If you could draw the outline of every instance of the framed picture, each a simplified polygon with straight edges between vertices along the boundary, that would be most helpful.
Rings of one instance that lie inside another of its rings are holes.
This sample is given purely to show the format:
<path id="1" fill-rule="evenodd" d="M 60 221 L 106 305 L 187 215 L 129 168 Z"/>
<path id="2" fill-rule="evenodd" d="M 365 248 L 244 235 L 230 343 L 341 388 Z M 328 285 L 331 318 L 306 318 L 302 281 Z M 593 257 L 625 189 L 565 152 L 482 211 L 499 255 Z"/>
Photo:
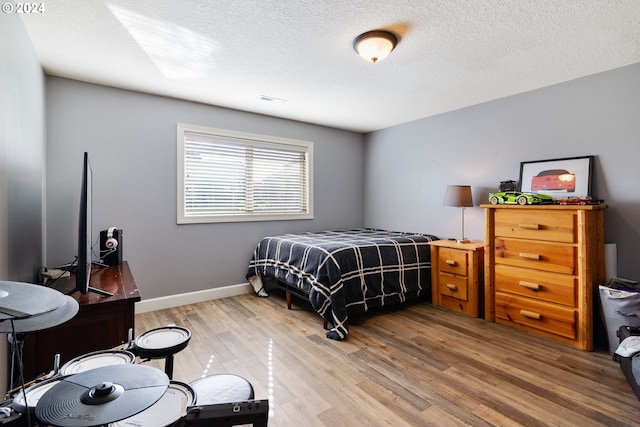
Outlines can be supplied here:
<path id="1" fill-rule="evenodd" d="M 591 196 L 591 187 L 593 156 L 566 158 L 521 162 L 520 168 L 519 191 L 545 194 L 555 198 L 577 197 L 584 198 Z"/>

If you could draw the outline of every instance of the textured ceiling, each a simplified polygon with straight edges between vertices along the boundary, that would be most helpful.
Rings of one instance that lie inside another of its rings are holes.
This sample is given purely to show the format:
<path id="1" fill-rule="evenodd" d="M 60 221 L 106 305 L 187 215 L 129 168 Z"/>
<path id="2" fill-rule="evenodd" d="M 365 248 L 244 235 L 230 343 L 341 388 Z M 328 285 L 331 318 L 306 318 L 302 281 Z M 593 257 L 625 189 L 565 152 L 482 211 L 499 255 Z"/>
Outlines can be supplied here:
<path id="1" fill-rule="evenodd" d="M 166 0 L 109 1 L 87 0 L 46 0 L 44 14 L 21 15 L 34 44 L 39 61 L 48 74 L 127 89 L 151 93 L 362 132 L 371 131 L 635 63 L 640 61 L 640 0 L 352 0 L 192 0 L 188 1 Z M 389 29 L 401 37 L 398 46 L 387 59 L 376 64 L 364 62 L 352 50 L 352 40 L 361 33 L 380 28 Z"/>

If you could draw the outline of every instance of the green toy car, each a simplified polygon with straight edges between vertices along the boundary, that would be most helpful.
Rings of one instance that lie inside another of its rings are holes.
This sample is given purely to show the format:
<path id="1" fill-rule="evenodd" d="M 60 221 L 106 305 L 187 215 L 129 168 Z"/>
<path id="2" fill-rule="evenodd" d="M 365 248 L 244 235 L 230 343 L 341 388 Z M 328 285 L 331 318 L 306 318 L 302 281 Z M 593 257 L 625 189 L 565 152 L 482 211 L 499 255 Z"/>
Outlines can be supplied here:
<path id="1" fill-rule="evenodd" d="M 528 193 L 513 191 L 490 193 L 489 196 L 489 200 L 491 204 L 516 204 L 520 205 L 535 204 L 552 204 L 556 202 L 552 197 L 544 194 Z"/>

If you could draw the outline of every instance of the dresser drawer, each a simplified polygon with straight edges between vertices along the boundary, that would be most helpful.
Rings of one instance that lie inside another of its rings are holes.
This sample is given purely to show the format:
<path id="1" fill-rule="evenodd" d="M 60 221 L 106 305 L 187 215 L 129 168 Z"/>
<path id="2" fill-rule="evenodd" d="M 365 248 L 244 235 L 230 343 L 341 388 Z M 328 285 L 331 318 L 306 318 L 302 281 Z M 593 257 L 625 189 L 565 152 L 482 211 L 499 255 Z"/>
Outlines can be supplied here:
<path id="1" fill-rule="evenodd" d="M 513 323 L 570 339 L 576 339 L 576 313 L 573 309 L 562 306 L 511 295 L 505 294 L 501 292 L 496 292 L 495 297 L 495 309 L 496 321 L 505 324 Z"/>
<path id="2" fill-rule="evenodd" d="M 576 228 L 576 216 L 573 211 L 535 211 L 525 210 L 521 211 L 511 210 L 497 210 L 495 213 L 495 236 L 556 242 L 573 243 L 577 243 Z"/>
<path id="3" fill-rule="evenodd" d="M 452 297 L 457 299 L 466 301 L 468 298 L 468 282 L 466 277 L 462 276 L 453 275 L 445 273 L 440 273 L 439 278 L 439 288 L 440 294 Z"/>
<path id="4" fill-rule="evenodd" d="M 533 271 L 529 269 L 499 264 L 495 266 L 495 283 L 496 291 L 500 291 L 573 307 L 576 307 L 576 287 L 577 281 L 576 276 L 553 273 L 542 271 Z"/>
<path id="5" fill-rule="evenodd" d="M 446 272 L 458 275 L 467 276 L 468 272 L 468 251 L 465 251 L 442 247 L 444 248 L 440 248 L 438 262 L 440 271 Z"/>
<path id="6" fill-rule="evenodd" d="M 575 274 L 576 266 L 576 249 L 573 245 L 563 244 L 557 244 L 545 242 L 533 242 L 525 240 L 516 239 L 495 238 L 495 265 L 502 264 L 547 271 L 565 274 Z"/>

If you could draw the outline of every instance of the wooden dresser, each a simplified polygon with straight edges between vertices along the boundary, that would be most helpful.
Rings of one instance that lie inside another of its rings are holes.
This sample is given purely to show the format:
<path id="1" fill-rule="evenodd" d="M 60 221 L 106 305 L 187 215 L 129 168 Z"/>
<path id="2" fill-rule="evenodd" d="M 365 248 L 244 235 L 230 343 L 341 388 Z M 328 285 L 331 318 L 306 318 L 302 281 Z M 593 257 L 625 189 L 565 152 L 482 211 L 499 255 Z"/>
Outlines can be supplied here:
<path id="1" fill-rule="evenodd" d="M 594 290 L 604 279 L 604 205 L 573 206 L 545 205 L 518 206 L 514 205 L 488 205 L 481 205 L 485 210 L 485 319 L 565 342 L 584 350 L 592 350 L 594 342 Z"/>
<path id="2" fill-rule="evenodd" d="M 432 304 L 465 313 L 473 317 L 481 317 L 483 313 L 483 301 L 484 295 L 482 286 L 483 276 L 483 257 L 484 243 L 475 241 L 464 243 L 448 240 L 439 240 L 430 243 L 431 249 L 432 271 Z"/>

